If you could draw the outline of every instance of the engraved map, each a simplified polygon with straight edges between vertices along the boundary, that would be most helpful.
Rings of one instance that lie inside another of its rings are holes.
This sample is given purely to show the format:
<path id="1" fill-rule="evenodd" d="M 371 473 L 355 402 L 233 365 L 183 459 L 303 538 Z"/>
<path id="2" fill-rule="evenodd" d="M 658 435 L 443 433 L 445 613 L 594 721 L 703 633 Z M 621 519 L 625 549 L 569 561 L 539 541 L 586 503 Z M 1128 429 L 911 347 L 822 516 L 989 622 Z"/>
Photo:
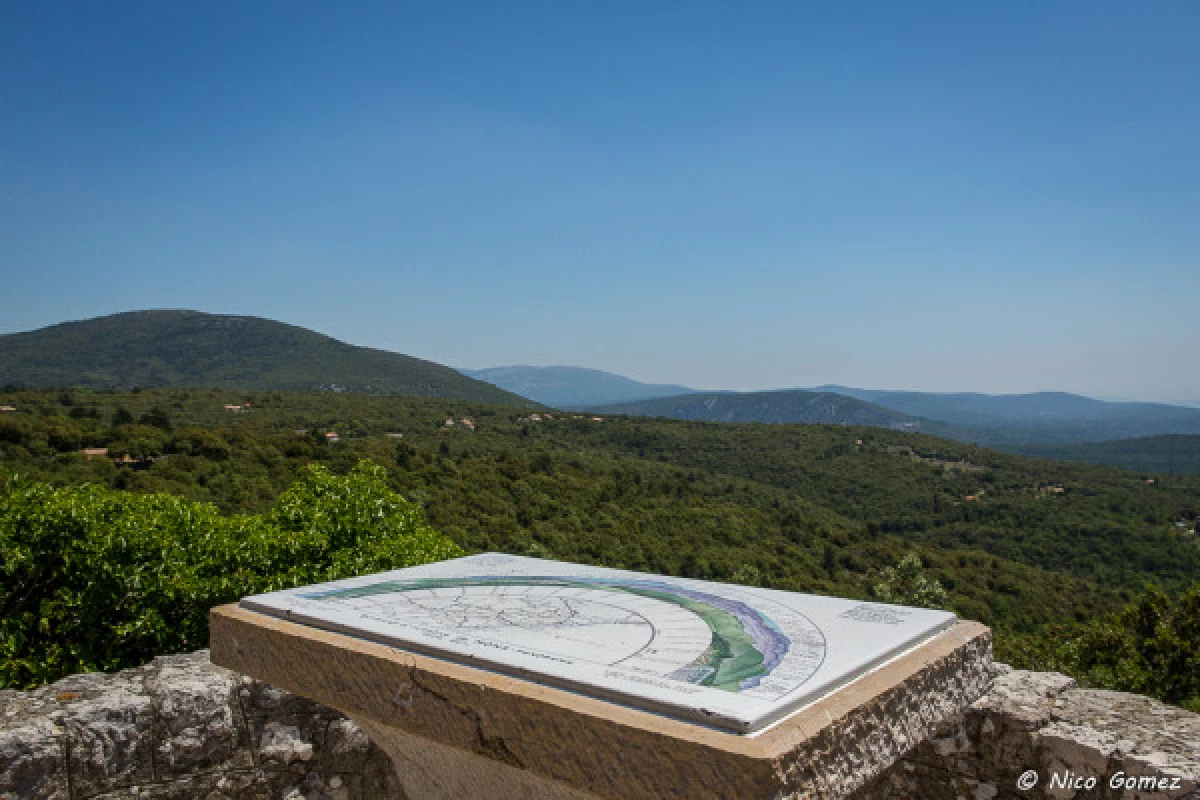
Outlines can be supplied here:
<path id="1" fill-rule="evenodd" d="M 254 610 L 560 686 L 740 732 L 753 732 L 944 628 L 955 620 L 949 613 L 665 577 L 505 555 L 488 554 L 248 598 L 242 604 Z"/>

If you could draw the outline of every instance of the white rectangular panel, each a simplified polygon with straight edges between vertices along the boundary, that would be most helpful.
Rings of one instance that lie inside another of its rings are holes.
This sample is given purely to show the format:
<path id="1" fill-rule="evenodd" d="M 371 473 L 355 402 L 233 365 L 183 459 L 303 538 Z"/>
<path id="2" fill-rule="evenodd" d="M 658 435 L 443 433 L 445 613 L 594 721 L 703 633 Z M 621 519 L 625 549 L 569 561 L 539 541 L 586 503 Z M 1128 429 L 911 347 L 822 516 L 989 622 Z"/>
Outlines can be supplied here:
<path id="1" fill-rule="evenodd" d="M 498 554 L 486 554 L 251 597 L 240 601 L 244 608 L 406 649 L 433 655 L 744 733 L 753 732 L 828 694 L 875 667 L 950 627 L 957 618 L 948 612 L 669 577 Z"/>

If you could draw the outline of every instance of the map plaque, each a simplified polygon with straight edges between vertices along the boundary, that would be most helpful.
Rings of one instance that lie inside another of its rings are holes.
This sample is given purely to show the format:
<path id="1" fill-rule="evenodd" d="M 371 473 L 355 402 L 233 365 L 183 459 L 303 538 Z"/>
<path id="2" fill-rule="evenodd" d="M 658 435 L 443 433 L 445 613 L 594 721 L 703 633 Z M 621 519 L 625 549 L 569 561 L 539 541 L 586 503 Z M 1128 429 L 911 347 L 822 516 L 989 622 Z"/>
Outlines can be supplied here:
<path id="1" fill-rule="evenodd" d="M 508 555 L 486 554 L 247 598 L 240 603 L 248 609 L 406 649 L 423 652 L 742 733 L 758 730 L 955 624 L 953 613 L 644 574 Z"/>
<path id="2" fill-rule="evenodd" d="M 499 554 L 481 555 L 255 596 L 210 612 L 211 661 L 341 710 L 391 757 L 401 796 L 454 800 L 513 797 L 547 800 L 651 798 L 837 798 L 854 794 L 985 692 L 992 676 L 990 631 L 945 612 L 623 571 Z"/>

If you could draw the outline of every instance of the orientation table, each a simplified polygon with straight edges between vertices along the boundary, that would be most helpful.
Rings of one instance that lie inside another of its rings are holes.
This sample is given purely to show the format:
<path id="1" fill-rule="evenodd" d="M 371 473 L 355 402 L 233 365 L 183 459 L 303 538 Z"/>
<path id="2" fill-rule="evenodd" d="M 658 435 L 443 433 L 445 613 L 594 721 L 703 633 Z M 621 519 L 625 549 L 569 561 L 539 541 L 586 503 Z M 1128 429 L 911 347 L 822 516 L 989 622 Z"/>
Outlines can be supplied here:
<path id="1" fill-rule="evenodd" d="M 329 705 L 351 716 L 392 757 L 407 796 L 427 798 L 843 797 L 862 787 L 985 692 L 992 675 L 989 629 L 946 612 L 615 570 L 500 554 L 486 554 L 251 597 L 212 611 L 212 661 Z"/>

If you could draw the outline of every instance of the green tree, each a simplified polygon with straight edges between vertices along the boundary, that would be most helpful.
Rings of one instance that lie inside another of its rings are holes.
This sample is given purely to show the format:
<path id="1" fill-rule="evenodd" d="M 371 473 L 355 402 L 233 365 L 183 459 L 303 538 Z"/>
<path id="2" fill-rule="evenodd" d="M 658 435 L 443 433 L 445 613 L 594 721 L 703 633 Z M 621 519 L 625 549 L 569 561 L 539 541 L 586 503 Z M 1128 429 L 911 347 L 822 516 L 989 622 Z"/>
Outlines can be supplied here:
<path id="1" fill-rule="evenodd" d="M 945 608 L 949 602 L 947 593 L 937 580 L 925 576 L 922 560 L 918 554 L 911 552 L 903 557 L 895 567 L 886 567 L 881 571 L 879 580 L 873 587 L 875 596 L 883 602 L 928 608 Z"/>
<path id="2" fill-rule="evenodd" d="M 836 554 L 834 548 L 830 545 L 826 545 L 823 551 L 822 562 L 822 567 L 825 571 L 831 580 L 835 580 L 837 575 L 837 567 Z"/>
<path id="3" fill-rule="evenodd" d="M 761 574 L 759 569 L 753 564 L 741 564 L 734 572 L 731 578 L 732 582 L 745 585 L 756 586 L 760 584 L 761 580 Z"/>
<path id="4" fill-rule="evenodd" d="M 364 461 L 347 475 L 337 477 L 318 465 L 308 468 L 267 514 L 223 517 L 214 506 L 167 495 L 126 493 L 89 485 L 63 488 L 13 479 L 0 493 L 0 688 L 27 688 L 74 672 L 117 669 L 141 664 L 156 655 L 205 647 L 209 608 L 251 594 L 459 556 L 463 551 L 427 525 L 418 509 L 387 487 L 383 470 Z"/>
<path id="5" fill-rule="evenodd" d="M 172 429 L 172 424 L 168 415 L 160 408 L 156 406 L 150 410 L 140 415 L 138 419 L 138 424 L 156 427 L 169 433 Z"/>
<path id="6" fill-rule="evenodd" d="M 109 442 L 110 455 L 117 457 L 128 456 L 134 459 L 143 459 L 159 455 L 167 451 L 170 440 L 166 432 L 155 426 L 135 424 L 121 426 L 116 439 Z"/>
<path id="7" fill-rule="evenodd" d="M 231 455 L 232 449 L 228 442 L 217 432 L 202 428 L 187 428 L 177 433 L 172 446 L 177 452 L 189 455 L 194 455 L 213 460 L 223 461 Z"/>
<path id="8" fill-rule="evenodd" d="M 1059 663 L 1084 684 L 1144 694 L 1200 712 L 1200 584 L 1174 598 L 1152 587 L 1137 601 L 1119 613 L 1087 627 L 1082 634 L 1067 642 L 1059 651 Z"/>
<path id="9" fill-rule="evenodd" d="M 83 434 L 78 424 L 65 417 L 51 417 L 45 421 L 44 426 L 50 447 L 59 452 L 75 450 L 82 446 Z"/>

